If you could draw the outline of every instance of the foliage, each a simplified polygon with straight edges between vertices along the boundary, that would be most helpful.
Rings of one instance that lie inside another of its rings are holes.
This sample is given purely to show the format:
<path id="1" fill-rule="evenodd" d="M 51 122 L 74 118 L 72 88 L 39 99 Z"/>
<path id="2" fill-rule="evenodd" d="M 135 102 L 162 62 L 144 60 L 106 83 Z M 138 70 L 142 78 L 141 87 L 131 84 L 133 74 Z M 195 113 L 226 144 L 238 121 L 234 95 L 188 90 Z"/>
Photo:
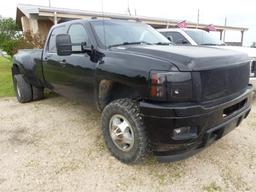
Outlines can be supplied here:
<path id="1" fill-rule="evenodd" d="M 17 45 L 21 36 L 21 35 L 15 21 L 11 18 L 5 18 L 0 20 L 0 49 L 1 49 L 7 52 L 7 54 L 11 55 L 12 57 L 13 53 L 13 50 Z"/>
<path id="2" fill-rule="evenodd" d="M 5 19 L 0 19 L 0 47 L 3 51 L 7 52 L 8 55 L 13 56 L 16 52 L 17 54 L 18 49 L 24 49 L 41 48 L 43 47 L 43 43 L 39 34 L 33 34 L 30 32 L 21 33 L 15 21 L 11 18 L 3 18 Z"/>
<path id="3" fill-rule="evenodd" d="M 220 186 L 219 186 L 214 182 L 210 183 L 208 186 L 204 186 L 203 188 L 203 191 L 210 192 L 218 192 L 222 191 Z"/>
<path id="4" fill-rule="evenodd" d="M 11 60 L 7 58 L 1 57 L 0 58 L 0 97 L 9 96 L 14 96 L 14 90 L 12 84 L 11 67 Z"/>
<path id="5" fill-rule="evenodd" d="M 15 53 L 19 50 L 17 49 L 28 49 L 39 48 L 43 48 L 43 44 L 44 45 L 39 34 L 33 34 L 30 32 L 25 32 L 19 40 L 16 47 L 15 47 L 13 51 L 15 55 Z"/>
<path id="6" fill-rule="evenodd" d="M 256 48 L 256 42 L 253 42 L 251 46 L 252 48 Z"/>
<path id="7" fill-rule="evenodd" d="M 19 32 L 19 29 L 17 25 L 16 24 L 15 20 L 14 20 L 11 18 L 5 18 L 0 20 L 0 40 L 11 39 L 15 39 L 20 36 Z"/>

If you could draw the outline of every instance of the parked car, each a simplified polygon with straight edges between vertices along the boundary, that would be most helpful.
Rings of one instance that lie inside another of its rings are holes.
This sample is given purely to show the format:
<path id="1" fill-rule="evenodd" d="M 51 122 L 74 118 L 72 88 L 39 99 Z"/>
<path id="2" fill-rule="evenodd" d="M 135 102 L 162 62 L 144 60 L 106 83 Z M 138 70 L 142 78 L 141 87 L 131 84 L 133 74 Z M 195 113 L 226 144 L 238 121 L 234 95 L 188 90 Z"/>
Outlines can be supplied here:
<path id="1" fill-rule="evenodd" d="M 137 22 L 133 22 L 114 20 L 93 20 L 75 20 L 53 26 L 49 33 L 44 49 L 28 50 L 21 50 L 14 56 L 12 70 L 15 90 L 18 101 L 24 103 L 43 98 L 43 90 L 47 88 L 57 93 L 82 103 L 86 102 L 93 103 L 102 112 L 101 123 L 102 131 L 106 145 L 114 157 L 127 164 L 141 162 L 152 150 L 159 160 L 174 160 L 184 158 L 202 149 L 240 125 L 241 121 L 249 114 L 251 107 L 252 86 L 248 84 L 249 80 L 249 66 L 250 60 L 246 54 L 239 52 L 208 47 L 170 46 L 170 42 L 165 37 L 148 25 Z M 48 120 L 42 117 L 42 121 Z M 61 118 L 55 120 L 61 122 Z"/>
<path id="2" fill-rule="evenodd" d="M 171 41 L 176 44 L 179 45 L 184 45 L 205 46 L 220 46 L 221 48 L 239 51 L 246 53 L 251 59 L 251 72 L 250 76 L 255 76 L 256 78 L 256 48 L 237 46 L 229 46 L 220 40 L 213 37 L 210 33 L 200 29 L 177 28 L 176 28 L 171 28 L 167 29 L 159 29 L 158 31 L 160 32 Z"/>

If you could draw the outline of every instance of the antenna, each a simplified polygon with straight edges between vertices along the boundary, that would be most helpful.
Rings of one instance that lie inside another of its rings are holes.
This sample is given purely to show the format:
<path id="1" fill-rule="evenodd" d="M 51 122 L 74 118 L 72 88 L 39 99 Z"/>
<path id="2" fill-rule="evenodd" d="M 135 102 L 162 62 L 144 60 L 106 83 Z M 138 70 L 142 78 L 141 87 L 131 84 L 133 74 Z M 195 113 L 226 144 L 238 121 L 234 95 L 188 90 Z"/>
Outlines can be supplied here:
<path id="1" fill-rule="evenodd" d="M 196 28 L 200 27 L 199 26 L 200 14 L 200 9 L 198 9 L 197 16 L 197 24 Z"/>
<path id="2" fill-rule="evenodd" d="M 129 1 L 130 0 L 127 0 L 127 7 L 128 5 L 127 10 L 129 15 L 131 16 L 130 6 Z"/>
<path id="3" fill-rule="evenodd" d="M 104 11 L 104 7 L 103 0 L 101 0 L 102 16 L 103 18 L 103 31 L 104 39 L 104 43 L 107 49 L 106 39 L 106 35 L 104 34 L 106 34 L 105 27 L 105 20 Z"/>
<path id="4" fill-rule="evenodd" d="M 136 17 L 137 15 L 137 13 L 136 4 L 137 3 L 133 2 L 134 8 L 134 13 Z"/>

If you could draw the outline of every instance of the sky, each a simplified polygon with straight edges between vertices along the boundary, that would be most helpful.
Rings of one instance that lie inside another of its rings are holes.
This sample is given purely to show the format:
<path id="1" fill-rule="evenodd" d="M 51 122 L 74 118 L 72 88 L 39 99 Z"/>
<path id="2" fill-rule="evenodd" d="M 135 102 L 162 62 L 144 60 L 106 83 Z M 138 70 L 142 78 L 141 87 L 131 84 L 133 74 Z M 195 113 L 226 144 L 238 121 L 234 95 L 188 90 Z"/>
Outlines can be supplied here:
<path id="1" fill-rule="evenodd" d="M 102 11 L 102 6 L 104 11 L 104 12 L 123 13 L 128 13 L 128 6 L 133 16 L 135 13 L 139 16 L 147 16 L 172 19 L 185 20 L 196 22 L 198 9 L 200 10 L 200 23 L 220 25 L 224 25 L 226 17 L 227 19 L 227 25 L 242 27 L 247 27 L 250 29 L 245 34 L 244 45 L 249 46 L 254 41 L 256 41 L 256 21 L 255 0 L 216 0 L 212 1 L 202 0 L 195 0 L 191 1 L 187 0 L 180 0 L 176 1 L 168 0 L 71 0 L 51 0 L 51 7 L 58 7 L 76 9 L 94 11 Z M 27 4 L 42 5 L 49 6 L 49 0 L 6 0 L 8 1 L 0 0 L 0 15 L 3 17 L 11 17 L 15 18 L 17 4 Z M 240 32 L 226 32 L 226 41 L 240 41 Z"/>

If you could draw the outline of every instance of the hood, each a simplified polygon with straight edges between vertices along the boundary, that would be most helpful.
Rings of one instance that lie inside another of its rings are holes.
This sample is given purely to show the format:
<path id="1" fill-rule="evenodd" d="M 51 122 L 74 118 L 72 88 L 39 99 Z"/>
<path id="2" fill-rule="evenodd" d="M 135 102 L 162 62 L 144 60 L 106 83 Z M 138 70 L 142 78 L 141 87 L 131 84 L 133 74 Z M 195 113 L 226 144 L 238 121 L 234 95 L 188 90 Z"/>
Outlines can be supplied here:
<path id="1" fill-rule="evenodd" d="M 249 54 L 247 55 L 251 58 L 256 58 L 256 48 L 245 47 L 237 46 L 221 46 L 221 48 L 227 49 L 231 50 L 240 51 L 244 53 Z"/>
<path id="2" fill-rule="evenodd" d="M 112 48 L 114 50 L 133 54 L 146 56 L 164 60 L 169 62 L 177 66 L 180 71 L 198 71 L 215 69 L 223 67 L 226 67 L 234 65 L 240 65 L 238 64 L 249 62 L 248 56 L 244 53 L 231 50 L 217 48 L 211 47 L 189 46 L 170 46 L 162 45 L 164 46 L 158 45 L 133 45 L 129 46 L 123 46 Z"/>

